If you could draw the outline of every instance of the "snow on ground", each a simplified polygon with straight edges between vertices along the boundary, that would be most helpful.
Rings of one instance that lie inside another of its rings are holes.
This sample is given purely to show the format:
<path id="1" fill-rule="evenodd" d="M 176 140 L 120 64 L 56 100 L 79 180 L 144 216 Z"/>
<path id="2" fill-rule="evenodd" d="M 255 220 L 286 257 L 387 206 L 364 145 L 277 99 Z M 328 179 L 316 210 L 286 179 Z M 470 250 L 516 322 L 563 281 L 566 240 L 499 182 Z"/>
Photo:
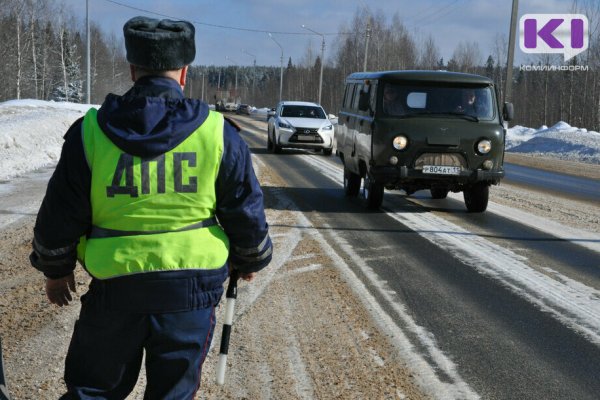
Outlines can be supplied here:
<path id="1" fill-rule="evenodd" d="M 572 127 L 568 123 L 561 121 L 549 128 L 545 126 L 535 129 L 520 126 L 516 126 L 508 129 L 506 141 L 506 150 L 511 152 L 535 154 L 547 157 L 555 157 L 568 160 L 584 162 L 596 164 L 600 164 L 600 133 L 582 128 Z"/>
<path id="2" fill-rule="evenodd" d="M 92 105 L 34 100 L 13 100 L 0 103 L 0 182 L 43 167 L 55 164 L 59 158 L 65 132 L 74 121 L 82 116 L 91 107 L 99 107 Z M 560 122 L 549 128 L 544 126 L 538 129 L 516 126 L 508 129 L 507 140 L 507 150 L 520 153 L 530 153 L 596 164 L 600 164 L 600 133 L 574 127 L 564 122 Z M 252 110 L 254 115 L 266 117 L 267 108 Z"/>
<path id="3" fill-rule="evenodd" d="M 34 100 L 11 100 L 0 104 L 0 182 L 57 162 L 60 155 L 63 142 L 63 136 L 74 121 L 82 116 L 92 106 L 72 103 L 62 103 Z"/>

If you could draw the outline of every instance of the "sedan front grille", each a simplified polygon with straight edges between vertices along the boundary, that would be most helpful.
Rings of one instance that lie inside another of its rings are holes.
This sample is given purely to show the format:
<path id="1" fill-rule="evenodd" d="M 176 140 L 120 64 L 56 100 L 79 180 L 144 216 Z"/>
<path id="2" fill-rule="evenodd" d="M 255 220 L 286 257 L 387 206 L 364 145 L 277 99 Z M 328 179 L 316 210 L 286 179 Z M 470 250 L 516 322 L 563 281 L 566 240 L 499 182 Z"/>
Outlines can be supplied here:
<path id="1" fill-rule="evenodd" d="M 296 134 L 311 134 L 316 135 L 318 131 L 318 129 L 314 128 L 306 128 L 296 127 Z"/>
<path id="2" fill-rule="evenodd" d="M 295 133 L 290 137 L 289 142 L 302 143 L 324 143 L 322 137 L 317 133 L 319 129 L 313 128 L 303 128 L 295 128 Z"/>

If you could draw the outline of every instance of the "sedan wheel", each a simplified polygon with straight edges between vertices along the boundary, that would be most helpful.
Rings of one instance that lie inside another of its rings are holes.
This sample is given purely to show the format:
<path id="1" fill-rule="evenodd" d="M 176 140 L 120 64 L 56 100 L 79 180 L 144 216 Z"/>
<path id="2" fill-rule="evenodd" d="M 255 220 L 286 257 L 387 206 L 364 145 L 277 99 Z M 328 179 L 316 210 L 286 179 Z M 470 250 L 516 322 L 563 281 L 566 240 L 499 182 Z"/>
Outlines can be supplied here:
<path id="1" fill-rule="evenodd" d="M 276 144 L 276 140 L 275 133 L 273 133 L 273 141 L 271 142 L 271 146 L 270 150 L 275 154 L 279 154 L 280 153 L 282 148 Z"/>
<path id="2" fill-rule="evenodd" d="M 272 144 L 270 133 L 268 133 L 267 140 L 267 150 L 271 151 L 273 147 L 273 142 Z"/>

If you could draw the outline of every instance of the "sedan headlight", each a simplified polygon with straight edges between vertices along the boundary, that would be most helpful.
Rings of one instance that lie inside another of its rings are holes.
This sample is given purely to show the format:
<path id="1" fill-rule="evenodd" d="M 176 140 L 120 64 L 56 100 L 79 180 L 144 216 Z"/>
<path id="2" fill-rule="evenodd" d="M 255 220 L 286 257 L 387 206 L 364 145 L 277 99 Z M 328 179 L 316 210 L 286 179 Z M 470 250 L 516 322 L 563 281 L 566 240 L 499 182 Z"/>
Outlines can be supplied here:
<path id="1" fill-rule="evenodd" d="M 484 139 L 485 140 L 480 140 L 477 144 L 477 151 L 481 154 L 488 154 L 491 150 L 492 146 L 490 140 Z"/>
<path id="2" fill-rule="evenodd" d="M 279 121 L 278 124 L 278 126 L 282 128 L 291 129 L 292 127 L 288 124 L 282 121 Z"/>
<path id="3" fill-rule="evenodd" d="M 321 130 L 332 130 L 333 128 L 334 127 L 330 124 L 331 125 L 327 125 L 321 128 Z"/>
<path id="4" fill-rule="evenodd" d="M 406 148 L 408 144 L 408 140 L 406 136 L 400 135 L 396 136 L 393 140 L 393 147 L 397 150 L 402 150 Z"/>

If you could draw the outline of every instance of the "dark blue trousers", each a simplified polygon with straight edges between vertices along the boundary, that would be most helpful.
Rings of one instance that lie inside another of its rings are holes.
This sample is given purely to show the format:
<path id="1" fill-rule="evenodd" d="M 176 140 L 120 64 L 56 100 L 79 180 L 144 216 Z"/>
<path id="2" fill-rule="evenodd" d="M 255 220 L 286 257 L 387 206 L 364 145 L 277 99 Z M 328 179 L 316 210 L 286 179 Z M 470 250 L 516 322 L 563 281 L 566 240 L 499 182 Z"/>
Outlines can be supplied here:
<path id="1" fill-rule="evenodd" d="M 140 370 L 144 351 L 147 381 L 144 399 L 192 399 L 200 386 L 201 369 L 212 339 L 215 323 L 215 306 L 187 311 L 151 313 L 141 313 L 114 310 L 106 307 L 103 297 L 90 291 L 82 297 L 82 309 L 74 330 L 66 360 L 65 379 L 68 391 L 61 399 L 125 399 L 135 386 Z"/>

